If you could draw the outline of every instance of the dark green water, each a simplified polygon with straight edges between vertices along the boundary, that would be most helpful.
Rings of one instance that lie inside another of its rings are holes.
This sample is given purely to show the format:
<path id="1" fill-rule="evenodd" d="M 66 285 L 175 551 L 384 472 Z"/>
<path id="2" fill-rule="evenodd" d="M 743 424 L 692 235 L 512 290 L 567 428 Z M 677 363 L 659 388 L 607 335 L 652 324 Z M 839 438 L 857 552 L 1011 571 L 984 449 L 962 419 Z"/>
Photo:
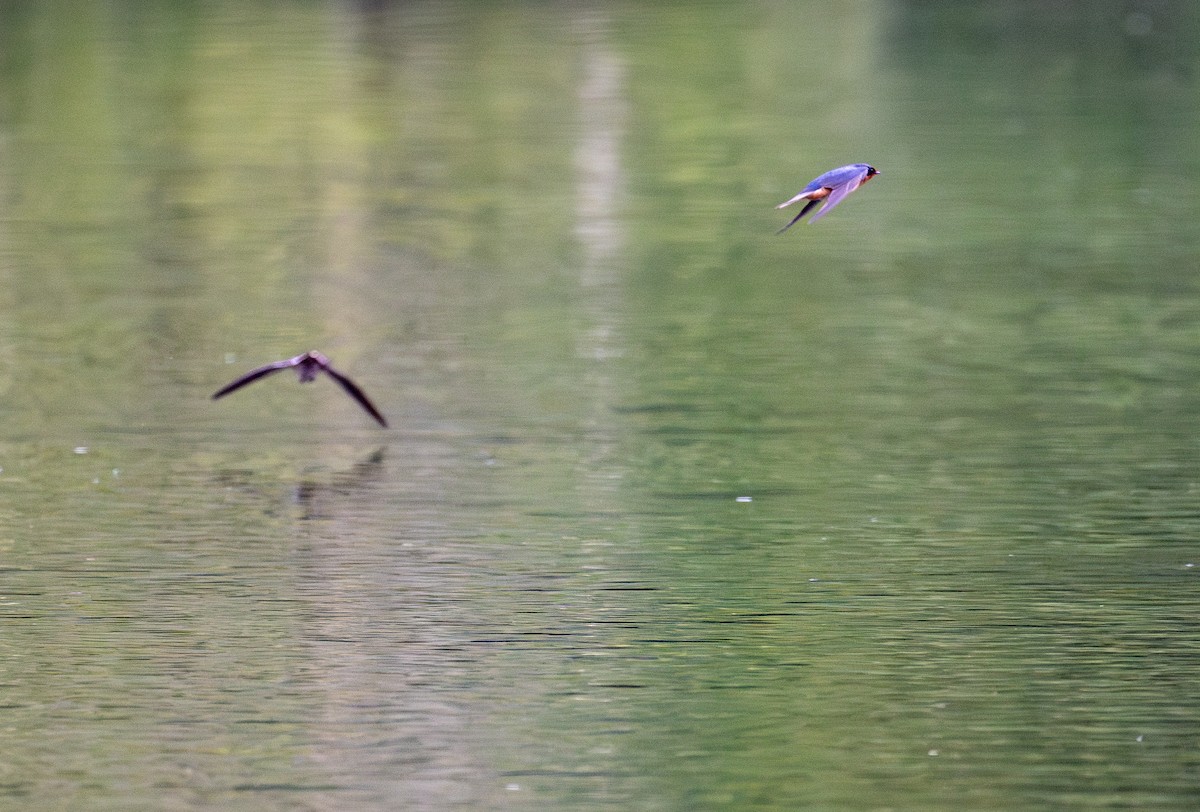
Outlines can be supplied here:
<path id="1" fill-rule="evenodd" d="M 2 3 L 0 23 L 0 808 L 57 809 L 1194 809 L 1200 797 L 1200 288 L 1199 11 L 1189 2 L 1030 2 L 419 3 Z M 316 347 L 364 387 L 392 422 L 381 430 L 328 380 L 300 388 L 289 372 L 213 403 L 208 395 L 243 370 Z M 819 223 L 773 234 L 790 216 L 772 209 L 825 169 L 862 160 L 884 172 Z"/>

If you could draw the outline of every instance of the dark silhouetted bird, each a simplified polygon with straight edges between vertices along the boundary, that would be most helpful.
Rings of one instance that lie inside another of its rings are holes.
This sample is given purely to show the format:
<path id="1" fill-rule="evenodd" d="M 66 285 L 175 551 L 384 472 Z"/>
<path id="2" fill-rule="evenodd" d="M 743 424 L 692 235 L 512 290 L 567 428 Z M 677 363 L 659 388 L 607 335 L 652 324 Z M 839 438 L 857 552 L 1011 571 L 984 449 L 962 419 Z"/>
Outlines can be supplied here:
<path id="1" fill-rule="evenodd" d="M 301 383 L 314 381 L 319 372 L 323 371 L 331 377 L 366 411 L 383 427 L 387 427 L 386 420 L 362 390 L 349 378 L 333 368 L 328 358 L 321 353 L 314 350 L 290 359 L 275 362 L 257 368 L 236 379 L 213 394 L 212 399 L 218 399 L 254 381 L 284 369 L 295 368 Z"/>

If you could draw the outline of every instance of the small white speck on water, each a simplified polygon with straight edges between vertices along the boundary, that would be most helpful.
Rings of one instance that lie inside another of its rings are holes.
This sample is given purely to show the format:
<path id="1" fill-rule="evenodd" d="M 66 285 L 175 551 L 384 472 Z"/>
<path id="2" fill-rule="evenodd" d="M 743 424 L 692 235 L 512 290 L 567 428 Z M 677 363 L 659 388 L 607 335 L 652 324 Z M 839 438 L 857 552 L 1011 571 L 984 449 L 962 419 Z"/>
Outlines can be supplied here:
<path id="1" fill-rule="evenodd" d="M 753 497 L 749 496 L 738 496 L 735 501 L 741 503 L 748 503 L 753 501 Z"/>

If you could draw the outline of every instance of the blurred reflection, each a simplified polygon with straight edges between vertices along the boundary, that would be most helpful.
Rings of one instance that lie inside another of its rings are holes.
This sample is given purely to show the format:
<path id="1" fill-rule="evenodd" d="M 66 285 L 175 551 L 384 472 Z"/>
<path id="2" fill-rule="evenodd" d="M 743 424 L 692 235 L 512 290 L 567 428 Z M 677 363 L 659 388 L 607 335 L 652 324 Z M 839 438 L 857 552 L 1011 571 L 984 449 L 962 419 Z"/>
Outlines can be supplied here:
<path id="1" fill-rule="evenodd" d="M 300 518 L 305 520 L 326 518 L 352 507 L 355 498 L 372 489 L 383 480 L 384 464 L 387 448 L 381 446 L 366 457 L 343 470 L 332 472 L 328 479 L 305 478 L 296 484 L 293 496 L 294 501 L 305 508 Z"/>

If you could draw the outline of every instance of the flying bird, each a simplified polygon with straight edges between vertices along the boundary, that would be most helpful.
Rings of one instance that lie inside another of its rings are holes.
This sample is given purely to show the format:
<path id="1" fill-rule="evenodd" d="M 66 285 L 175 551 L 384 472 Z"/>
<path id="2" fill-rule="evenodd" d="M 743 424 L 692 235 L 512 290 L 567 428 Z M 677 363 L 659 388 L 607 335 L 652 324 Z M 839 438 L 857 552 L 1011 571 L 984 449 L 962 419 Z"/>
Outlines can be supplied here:
<path id="1" fill-rule="evenodd" d="M 872 166 L 860 163 L 848 165 L 831 170 L 815 178 L 797 195 L 775 208 L 781 209 L 801 200 L 809 201 L 799 213 L 776 234 L 781 234 L 797 222 L 820 201 L 825 201 L 809 222 L 815 222 L 836 206 L 849 194 L 880 173 Z"/>
<path id="2" fill-rule="evenodd" d="M 213 394 L 212 399 L 218 399 L 254 381 L 284 369 L 295 368 L 301 383 L 314 381 L 319 372 L 323 371 L 331 377 L 366 411 L 383 427 L 387 427 L 386 420 L 362 390 L 351 379 L 334 369 L 326 356 L 314 350 L 292 358 L 275 362 L 256 368 L 236 379 Z"/>

